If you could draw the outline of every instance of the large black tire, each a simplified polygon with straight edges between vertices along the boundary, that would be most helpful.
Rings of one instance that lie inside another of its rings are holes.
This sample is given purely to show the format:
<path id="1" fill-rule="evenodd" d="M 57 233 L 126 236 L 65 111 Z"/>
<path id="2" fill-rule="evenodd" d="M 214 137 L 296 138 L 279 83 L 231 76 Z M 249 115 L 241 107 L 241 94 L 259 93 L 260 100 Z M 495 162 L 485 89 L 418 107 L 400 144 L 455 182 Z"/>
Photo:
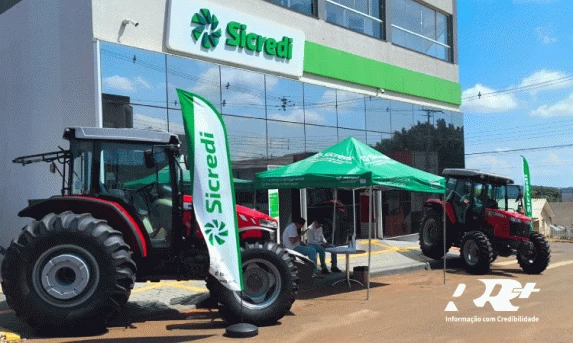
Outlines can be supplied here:
<path id="1" fill-rule="evenodd" d="M 2 266 L 2 288 L 8 304 L 15 312 L 17 316 L 42 333 L 50 334 L 73 330 L 97 330 L 103 328 L 107 319 L 116 314 L 127 301 L 134 284 L 136 268 L 130 248 L 124 241 L 121 233 L 111 228 L 106 221 L 93 218 L 90 214 L 75 214 L 70 211 L 59 214 L 50 213 L 39 221 L 34 221 L 27 225 L 11 243 Z"/>
<path id="2" fill-rule="evenodd" d="M 419 234 L 419 241 L 420 247 L 424 255 L 437 260 L 441 259 L 444 255 L 444 239 L 442 215 L 434 210 L 430 209 L 426 213 L 423 219 Z M 446 254 L 451 246 L 451 240 L 446 241 Z"/>
<path id="3" fill-rule="evenodd" d="M 241 321 L 241 314 L 244 322 L 260 326 L 270 325 L 275 323 L 289 311 L 295 299 L 298 289 L 297 283 L 298 279 L 296 267 L 292 258 L 282 246 L 271 242 L 247 244 L 241 248 L 242 256 L 244 289 L 242 299 L 242 313 L 241 309 L 241 292 L 230 291 L 213 277 L 209 275 L 207 279 L 207 287 L 210 291 L 212 296 L 221 304 L 219 311 L 222 318 L 229 323 L 236 323 Z"/>
<path id="4" fill-rule="evenodd" d="M 466 271 L 472 274 L 484 274 L 489 272 L 493 254 L 491 244 L 489 240 L 485 234 L 479 231 L 472 231 L 465 234 L 462 239 L 461 242 L 460 254 Z"/>
<path id="5" fill-rule="evenodd" d="M 546 269 L 550 261 L 550 248 L 548 243 L 543 235 L 538 233 L 531 233 L 530 237 L 530 241 L 533 245 L 533 251 L 526 252 L 522 251 L 518 251 L 517 256 L 518 263 L 524 272 L 528 274 L 539 274 Z"/>

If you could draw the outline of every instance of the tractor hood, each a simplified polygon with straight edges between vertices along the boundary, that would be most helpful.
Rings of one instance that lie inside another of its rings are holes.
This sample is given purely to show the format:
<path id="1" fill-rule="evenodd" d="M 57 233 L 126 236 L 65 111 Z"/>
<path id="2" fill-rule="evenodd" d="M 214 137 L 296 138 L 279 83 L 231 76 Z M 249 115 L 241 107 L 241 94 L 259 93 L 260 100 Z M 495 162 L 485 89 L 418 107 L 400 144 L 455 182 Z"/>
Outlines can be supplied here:
<path id="1" fill-rule="evenodd" d="M 497 209 L 491 209 L 489 208 L 485 211 L 498 214 L 519 220 L 523 222 L 531 222 L 532 220 L 531 218 L 522 214 L 516 212 Z"/>

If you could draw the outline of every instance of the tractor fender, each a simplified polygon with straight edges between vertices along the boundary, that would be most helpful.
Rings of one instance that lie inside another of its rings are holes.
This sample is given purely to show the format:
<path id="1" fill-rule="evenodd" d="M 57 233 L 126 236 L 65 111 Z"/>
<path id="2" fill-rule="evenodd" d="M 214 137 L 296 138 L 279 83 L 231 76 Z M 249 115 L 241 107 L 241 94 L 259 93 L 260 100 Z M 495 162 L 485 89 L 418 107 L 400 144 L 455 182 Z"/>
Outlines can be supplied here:
<path id="1" fill-rule="evenodd" d="M 55 196 L 48 199 L 30 202 L 30 205 L 19 212 L 17 216 L 34 218 L 36 220 L 40 220 L 49 213 L 54 213 L 58 214 L 66 211 L 70 211 L 77 214 L 86 213 L 90 213 L 94 218 L 106 220 L 109 225 L 123 234 L 125 240 L 131 247 L 135 253 L 142 257 L 146 257 L 148 253 L 148 248 L 150 244 L 149 237 L 142 230 L 143 224 L 137 216 L 133 216 L 120 204 L 116 202 L 108 200 L 85 196 Z"/>
<path id="2" fill-rule="evenodd" d="M 298 285 L 301 288 L 306 289 L 312 286 L 313 282 L 313 275 L 316 268 L 316 264 L 306 256 L 294 250 L 285 248 L 290 256 L 292 257 L 295 265 L 297 267 Z"/>
<path id="3" fill-rule="evenodd" d="M 275 230 L 259 226 L 249 226 L 245 227 L 239 227 L 239 233 L 242 240 L 251 239 L 256 239 L 261 240 L 265 239 L 265 235 L 263 235 L 263 232 L 268 232 L 267 241 L 270 236 L 270 241 L 275 241 Z"/>
<path id="4" fill-rule="evenodd" d="M 441 213 L 443 212 L 443 201 L 440 199 L 428 199 L 426 203 L 425 202 L 424 207 L 428 208 L 433 209 L 438 212 Z M 452 223 L 452 224 L 457 222 L 453 207 L 452 206 L 449 202 L 446 202 L 446 215 L 450 223 Z"/>

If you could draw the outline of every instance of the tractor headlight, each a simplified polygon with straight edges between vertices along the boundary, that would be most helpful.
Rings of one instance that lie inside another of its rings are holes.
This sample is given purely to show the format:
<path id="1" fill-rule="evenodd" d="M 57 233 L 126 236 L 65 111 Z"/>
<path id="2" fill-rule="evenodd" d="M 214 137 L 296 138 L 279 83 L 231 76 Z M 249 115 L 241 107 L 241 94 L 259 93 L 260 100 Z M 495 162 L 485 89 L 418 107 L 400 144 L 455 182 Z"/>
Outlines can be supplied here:
<path id="1" fill-rule="evenodd" d="M 273 220 L 263 219 L 259 219 L 259 225 L 263 227 L 274 229 L 276 229 L 278 228 L 278 224 L 277 222 Z"/>
<path id="2" fill-rule="evenodd" d="M 511 217 L 509 217 L 510 222 L 519 223 L 524 223 L 523 221 L 517 218 Z"/>

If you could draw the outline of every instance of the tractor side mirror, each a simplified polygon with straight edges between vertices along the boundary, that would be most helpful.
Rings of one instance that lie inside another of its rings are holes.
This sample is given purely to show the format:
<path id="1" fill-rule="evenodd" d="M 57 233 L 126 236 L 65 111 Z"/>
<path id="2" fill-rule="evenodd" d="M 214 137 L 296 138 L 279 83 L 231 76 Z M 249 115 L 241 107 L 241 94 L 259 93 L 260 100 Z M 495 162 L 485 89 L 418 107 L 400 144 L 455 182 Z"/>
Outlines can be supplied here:
<path id="1" fill-rule="evenodd" d="M 145 150 L 144 153 L 145 166 L 148 168 L 154 168 L 156 165 L 153 152 L 152 150 Z"/>
<path id="2" fill-rule="evenodd" d="M 53 162 L 49 164 L 49 171 L 53 174 L 55 174 L 56 170 L 56 167 L 54 163 Z"/>

